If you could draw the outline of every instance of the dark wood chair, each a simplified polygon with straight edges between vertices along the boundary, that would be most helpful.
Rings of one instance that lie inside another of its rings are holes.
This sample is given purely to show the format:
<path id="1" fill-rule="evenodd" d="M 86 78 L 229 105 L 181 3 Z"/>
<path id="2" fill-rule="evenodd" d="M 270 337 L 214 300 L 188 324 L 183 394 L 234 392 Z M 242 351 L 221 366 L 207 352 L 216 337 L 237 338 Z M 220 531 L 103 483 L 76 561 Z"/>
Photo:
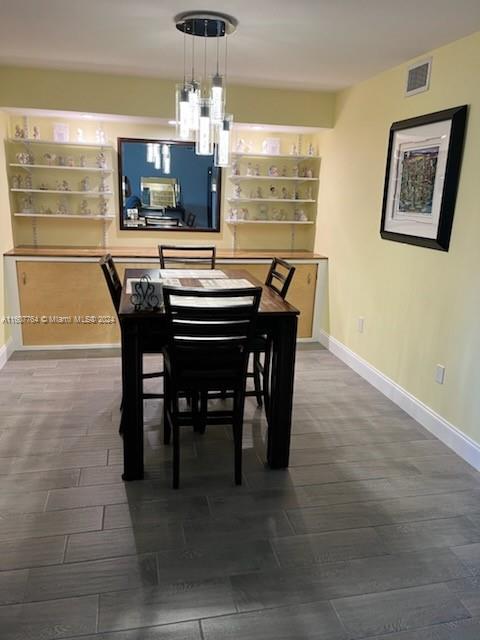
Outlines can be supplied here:
<path id="1" fill-rule="evenodd" d="M 241 485 L 242 473 L 242 442 L 245 390 L 250 344 L 255 332 L 255 323 L 262 291 L 261 287 L 230 290 L 206 290 L 164 287 L 163 291 L 166 317 L 167 341 L 164 350 L 165 374 L 165 405 L 164 440 L 167 445 L 173 434 L 173 488 L 177 489 L 179 485 L 180 444 L 179 427 L 185 425 L 193 425 L 198 418 L 196 411 L 197 403 L 192 403 L 192 410 L 181 411 L 180 398 L 187 396 L 203 398 L 200 419 L 207 424 L 233 424 L 235 483 Z M 234 402 L 231 410 L 207 411 L 208 393 L 227 391 Z"/>
<path id="2" fill-rule="evenodd" d="M 112 255 L 108 254 L 101 258 L 100 263 L 111 298 L 117 317 L 119 309 L 122 292 L 122 286 Z M 153 371 L 155 372 L 142 373 L 142 379 L 149 379 L 163 377 L 164 373 L 163 371 Z M 159 399 L 163 398 L 163 394 L 147 393 L 143 393 L 143 399 Z M 161 353 L 161 351 L 155 352 L 149 352 L 150 353 Z M 123 396 L 122 398 L 121 409 L 123 406 Z M 120 427 L 120 432 L 122 432 L 122 427 Z M 122 372 L 122 381 L 123 379 L 123 370 Z"/>
<path id="3" fill-rule="evenodd" d="M 248 397 L 252 396 L 256 397 L 258 406 L 261 407 L 265 402 L 265 409 L 268 414 L 269 402 L 269 389 L 271 354 L 271 345 L 268 336 L 256 335 L 252 343 L 253 363 L 253 371 L 247 373 L 247 377 L 253 378 L 254 384 L 254 390 L 246 393 Z M 273 258 L 271 265 L 264 284 L 271 289 L 282 298 L 285 299 L 290 285 L 295 272 L 295 267 L 284 260 L 277 258 Z M 263 353 L 263 365 L 260 359 Z"/>
<path id="4" fill-rule="evenodd" d="M 179 218 L 171 217 L 157 217 L 145 216 L 145 221 L 147 226 L 166 227 L 170 228 L 171 227 L 177 227 L 181 226 Z"/>
<path id="5" fill-rule="evenodd" d="M 215 269 L 216 257 L 216 249 L 215 245 L 158 245 L 160 264 L 161 269 L 186 265 L 194 267 L 196 266 L 211 269 Z"/>

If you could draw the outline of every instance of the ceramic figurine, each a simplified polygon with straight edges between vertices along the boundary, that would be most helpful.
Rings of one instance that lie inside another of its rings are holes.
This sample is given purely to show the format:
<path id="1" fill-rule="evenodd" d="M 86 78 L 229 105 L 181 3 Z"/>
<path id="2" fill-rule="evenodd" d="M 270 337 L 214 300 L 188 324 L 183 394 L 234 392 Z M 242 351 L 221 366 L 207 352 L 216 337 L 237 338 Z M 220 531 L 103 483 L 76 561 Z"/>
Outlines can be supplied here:
<path id="1" fill-rule="evenodd" d="M 269 167 L 268 171 L 268 175 L 271 177 L 279 177 L 279 174 L 278 167 L 274 165 L 273 165 Z"/>
<path id="2" fill-rule="evenodd" d="M 61 166 L 66 166 L 66 157 L 64 156 L 59 156 L 58 159 L 58 165 Z"/>
<path id="3" fill-rule="evenodd" d="M 22 203 L 22 212 L 25 213 L 29 213 L 33 211 L 33 199 L 30 193 L 23 198 Z"/>
<path id="4" fill-rule="evenodd" d="M 298 154 L 297 144 L 296 146 L 296 144 L 292 144 L 290 151 L 290 155 L 295 156 L 299 155 Z"/>
<path id="5" fill-rule="evenodd" d="M 40 131 L 38 127 L 36 126 L 34 126 L 33 129 L 33 139 L 35 140 L 39 140 L 40 138 Z"/>
<path id="6" fill-rule="evenodd" d="M 230 208 L 229 213 L 229 219 L 233 221 L 238 219 L 238 209 L 236 208 Z"/>
<path id="7" fill-rule="evenodd" d="M 239 153 L 244 153 L 245 151 L 245 140 L 241 138 L 237 140 L 236 147 L 236 152 Z"/>
<path id="8" fill-rule="evenodd" d="M 81 180 L 80 185 L 80 191 L 88 192 L 91 190 L 90 181 L 89 177 L 87 175 L 85 178 Z"/>
<path id="9" fill-rule="evenodd" d="M 261 207 L 260 205 L 259 211 L 257 217 L 258 220 L 268 220 L 268 211 L 267 207 L 262 205 Z"/>
<path id="10" fill-rule="evenodd" d="M 24 130 L 19 127 L 19 125 L 16 125 L 15 128 L 15 132 L 14 137 L 17 139 L 24 139 L 25 137 L 25 135 Z"/>
<path id="11" fill-rule="evenodd" d="M 237 184 L 235 184 L 233 188 L 234 198 L 241 198 L 242 190 L 241 185 Z"/>
<path id="12" fill-rule="evenodd" d="M 55 164 L 56 156 L 55 154 L 49 153 L 45 153 L 43 157 L 45 161 L 46 165 L 51 166 Z"/>
<path id="13" fill-rule="evenodd" d="M 250 161 L 247 165 L 246 174 L 248 176 L 252 176 L 254 175 L 253 171 L 253 167 L 251 162 Z"/>
<path id="14" fill-rule="evenodd" d="M 100 193 L 108 192 L 110 190 L 106 181 L 106 177 L 102 175 L 100 178 L 100 182 L 99 187 L 98 189 Z"/>
<path id="15" fill-rule="evenodd" d="M 238 220 L 247 220 L 249 217 L 249 212 L 248 208 L 242 207 L 238 212 Z"/>
<path id="16" fill-rule="evenodd" d="M 300 199 L 300 197 L 299 193 L 297 189 L 295 189 L 293 193 L 293 198 L 291 199 Z"/>
<path id="17" fill-rule="evenodd" d="M 315 150 L 314 146 L 310 143 L 307 150 L 307 155 L 310 156 L 314 156 L 315 154 Z"/>
<path id="18" fill-rule="evenodd" d="M 292 177 L 299 177 L 299 169 L 298 165 L 294 165 L 292 168 Z"/>
<path id="19" fill-rule="evenodd" d="M 28 118 L 29 117 L 25 116 L 23 118 L 23 130 L 22 128 L 23 134 L 23 138 L 28 139 L 29 139 L 30 136 L 29 131 L 29 123 Z"/>
<path id="20" fill-rule="evenodd" d="M 50 188 L 48 184 L 42 182 L 38 187 L 39 190 L 49 190 Z"/>
<path id="21" fill-rule="evenodd" d="M 260 176 L 260 168 L 259 164 L 256 164 L 254 170 L 254 175 L 256 176 Z"/>
<path id="22" fill-rule="evenodd" d="M 102 126 L 100 125 L 96 130 L 96 141 L 97 143 L 102 145 L 106 143 L 106 138 L 105 133 Z"/>
<path id="23" fill-rule="evenodd" d="M 283 177 L 287 177 L 287 168 L 288 167 L 284 166 L 283 165 L 282 170 L 281 176 Z"/>
<path id="24" fill-rule="evenodd" d="M 70 191 L 71 190 L 68 181 L 64 180 L 62 182 L 62 190 L 66 191 Z"/>
<path id="25" fill-rule="evenodd" d="M 86 142 L 85 141 L 83 128 L 77 128 L 76 135 L 77 142 L 82 143 Z"/>
<path id="26" fill-rule="evenodd" d="M 307 168 L 305 172 L 305 177 L 308 178 L 313 178 L 313 172 L 311 168 Z"/>
<path id="27" fill-rule="evenodd" d="M 16 155 L 17 163 L 20 164 L 26 165 L 31 164 L 33 164 L 33 156 L 27 153 L 19 153 L 17 154 Z"/>
<path id="28" fill-rule="evenodd" d="M 257 187 L 255 194 L 255 197 L 258 199 L 263 199 L 263 192 L 261 187 Z"/>
<path id="29" fill-rule="evenodd" d="M 296 209 L 294 213 L 294 218 L 296 221 L 300 221 L 304 222 L 308 220 L 308 219 L 303 209 Z"/>
<path id="30" fill-rule="evenodd" d="M 67 215 L 67 211 L 68 212 L 66 203 L 64 199 L 60 199 L 58 202 L 56 213 L 59 215 Z"/>
<path id="31" fill-rule="evenodd" d="M 306 199 L 311 200 L 313 200 L 313 193 L 312 188 L 310 185 L 307 190 Z"/>
<path id="32" fill-rule="evenodd" d="M 32 189 L 32 178 L 30 174 L 28 174 L 25 176 L 24 187 L 26 189 Z"/>
<path id="33" fill-rule="evenodd" d="M 88 207 L 88 203 L 87 200 L 83 199 L 80 204 L 79 211 L 80 214 L 83 215 L 91 215 L 91 211 Z"/>
<path id="34" fill-rule="evenodd" d="M 96 159 L 96 163 L 97 167 L 102 169 L 106 169 L 106 158 L 105 153 L 101 152 L 97 154 Z"/>
<path id="35" fill-rule="evenodd" d="M 81 155 L 79 159 L 79 166 L 83 168 L 84 167 L 86 166 L 86 159 L 85 155 Z"/>
<path id="36" fill-rule="evenodd" d="M 282 209 L 277 209 L 275 208 L 272 213 L 272 219 L 276 221 L 282 221 L 286 219 L 286 215 L 284 210 Z"/>
<path id="37" fill-rule="evenodd" d="M 273 185 L 272 184 L 269 188 L 270 198 L 278 198 L 278 193 L 277 188 Z"/>
<path id="38" fill-rule="evenodd" d="M 74 158 L 72 156 L 68 156 L 66 160 L 66 166 L 70 167 L 74 167 Z"/>
<path id="39" fill-rule="evenodd" d="M 284 199 L 289 199 L 289 195 L 288 191 L 286 187 L 282 187 L 281 192 L 281 198 Z"/>
<path id="40" fill-rule="evenodd" d="M 20 175 L 13 175 L 12 178 L 12 188 L 15 189 L 21 189 L 22 187 L 22 176 Z"/>
<path id="41" fill-rule="evenodd" d="M 108 211 L 108 203 L 106 199 L 102 196 L 101 196 L 99 200 L 98 210 L 100 215 L 106 215 Z"/>
<path id="42" fill-rule="evenodd" d="M 240 171 L 239 164 L 235 159 L 232 164 L 232 175 L 234 176 L 238 176 L 240 175 Z"/>

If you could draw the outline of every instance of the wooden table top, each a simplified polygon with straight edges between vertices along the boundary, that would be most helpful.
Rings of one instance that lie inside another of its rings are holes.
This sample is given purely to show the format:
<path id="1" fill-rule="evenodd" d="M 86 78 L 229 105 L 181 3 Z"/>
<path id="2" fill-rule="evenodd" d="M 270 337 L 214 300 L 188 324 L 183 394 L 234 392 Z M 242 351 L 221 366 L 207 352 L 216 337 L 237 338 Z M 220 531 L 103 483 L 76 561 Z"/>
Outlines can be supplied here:
<path id="1" fill-rule="evenodd" d="M 262 293 L 259 310 L 259 314 L 264 315 L 299 315 L 300 311 L 291 305 L 263 283 L 259 281 L 247 271 L 240 269 L 221 268 L 228 278 L 248 280 L 252 285 L 262 287 Z M 160 278 L 160 270 L 158 269 L 125 269 L 121 301 L 118 316 L 126 318 L 137 316 L 154 316 L 163 315 L 164 311 L 162 307 L 155 311 L 135 311 L 134 305 L 130 302 L 130 294 L 126 293 L 127 289 L 127 280 L 133 278 L 139 278 L 144 275 L 149 275 L 152 280 Z M 200 280 L 209 279 L 209 270 L 204 268 L 205 275 L 200 278 L 179 278 L 181 285 L 188 288 L 203 288 Z"/>

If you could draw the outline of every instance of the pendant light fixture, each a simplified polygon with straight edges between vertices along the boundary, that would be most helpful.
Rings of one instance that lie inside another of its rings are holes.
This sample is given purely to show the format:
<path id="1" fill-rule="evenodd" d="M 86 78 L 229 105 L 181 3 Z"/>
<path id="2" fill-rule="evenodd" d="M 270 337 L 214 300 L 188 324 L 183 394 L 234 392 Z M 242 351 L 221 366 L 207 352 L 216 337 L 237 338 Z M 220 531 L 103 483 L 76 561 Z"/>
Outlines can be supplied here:
<path id="1" fill-rule="evenodd" d="M 235 31 L 238 21 L 234 18 L 225 14 L 205 11 L 179 13 L 174 19 L 176 26 L 184 35 L 184 72 L 183 83 L 176 86 L 176 111 L 177 137 L 186 140 L 194 139 L 196 153 L 200 155 L 211 155 L 215 152 L 215 166 L 228 166 L 230 159 L 230 136 L 233 120 L 233 116 L 225 114 L 227 57 L 227 36 Z M 195 76 L 195 41 L 197 37 L 204 37 L 203 68 L 203 76 L 201 85 Z M 215 72 L 211 77 L 207 77 L 207 41 L 210 37 L 216 39 L 216 65 Z M 187 56 L 186 35 L 192 36 L 192 65 L 191 78 L 187 80 L 186 72 Z M 223 76 L 220 72 L 220 41 L 225 37 L 225 59 Z"/>

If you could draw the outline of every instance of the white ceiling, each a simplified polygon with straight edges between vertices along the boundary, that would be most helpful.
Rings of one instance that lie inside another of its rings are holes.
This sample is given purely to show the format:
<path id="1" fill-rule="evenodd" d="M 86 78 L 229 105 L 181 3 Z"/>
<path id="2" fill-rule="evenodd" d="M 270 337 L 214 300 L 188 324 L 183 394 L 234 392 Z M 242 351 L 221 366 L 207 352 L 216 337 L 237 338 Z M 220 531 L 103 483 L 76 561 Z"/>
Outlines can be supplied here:
<path id="1" fill-rule="evenodd" d="M 0 63 L 121 73 L 179 79 L 183 73 L 183 35 L 174 28 L 173 16 L 180 11 L 199 8 L 222 11 L 234 15 L 239 21 L 238 31 L 229 37 L 229 79 L 235 83 L 311 89 L 336 89 L 347 86 L 480 29 L 480 0 L 255 0 L 210 0 L 200 7 L 198 2 L 171 0 L 0 0 Z"/>

